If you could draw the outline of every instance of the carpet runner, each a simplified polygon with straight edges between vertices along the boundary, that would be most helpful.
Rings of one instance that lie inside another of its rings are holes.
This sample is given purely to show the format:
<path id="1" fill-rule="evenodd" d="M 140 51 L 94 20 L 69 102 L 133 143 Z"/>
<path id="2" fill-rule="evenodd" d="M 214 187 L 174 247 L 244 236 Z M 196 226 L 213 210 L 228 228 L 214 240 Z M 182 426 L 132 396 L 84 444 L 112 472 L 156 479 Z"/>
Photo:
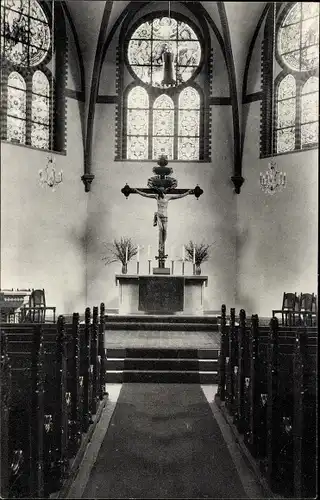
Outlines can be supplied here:
<path id="1" fill-rule="evenodd" d="M 239 499 L 247 497 L 223 437 L 200 385 L 194 384 L 125 384 L 122 387 L 112 418 L 82 498 L 130 498 L 139 499 L 156 498 L 160 499 L 181 498 Z"/>

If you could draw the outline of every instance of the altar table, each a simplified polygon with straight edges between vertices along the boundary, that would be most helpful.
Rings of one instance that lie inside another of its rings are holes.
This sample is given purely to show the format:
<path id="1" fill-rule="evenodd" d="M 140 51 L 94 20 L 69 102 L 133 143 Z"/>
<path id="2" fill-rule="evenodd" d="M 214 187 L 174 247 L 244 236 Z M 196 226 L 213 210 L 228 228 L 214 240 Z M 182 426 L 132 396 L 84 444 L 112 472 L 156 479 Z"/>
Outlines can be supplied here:
<path id="1" fill-rule="evenodd" d="M 204 291 L 204 286 L 207 286 L 208 276 L 188 275 L 139 275 L 117 274 L 115 278 L 117 286 L 119 283 L 119 314 L 172 314 L 203 315 Z"/>

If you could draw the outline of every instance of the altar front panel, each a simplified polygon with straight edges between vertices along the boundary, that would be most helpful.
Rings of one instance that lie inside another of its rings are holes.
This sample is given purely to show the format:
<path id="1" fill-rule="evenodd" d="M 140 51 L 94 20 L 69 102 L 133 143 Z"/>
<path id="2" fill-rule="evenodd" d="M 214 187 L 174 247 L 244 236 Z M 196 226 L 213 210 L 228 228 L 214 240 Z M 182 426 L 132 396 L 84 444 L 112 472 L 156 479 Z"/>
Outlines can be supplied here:
<path id="1" fill-rule="evenodd" d="M 156 314 L 159 313 L 173 313 L 183 311 L 184 307 L 184 281 L 182 277 L 162 277 L 149 276 L 139 278 L 139 311 L 147 312 Z"/>
<path id="2" fill-rule="evenodd" d="M 116 282 L 119 287 L 119 314 L 125 315 L 130 314 L 175 314 L 198 315 L 203 314 L 204 292 L 204 288 L 208 280 L 207 276 L 186 276 L 182 275 L 178 276 L 152 275 L 128 275 L 123 274 L 115 276 Z"/>

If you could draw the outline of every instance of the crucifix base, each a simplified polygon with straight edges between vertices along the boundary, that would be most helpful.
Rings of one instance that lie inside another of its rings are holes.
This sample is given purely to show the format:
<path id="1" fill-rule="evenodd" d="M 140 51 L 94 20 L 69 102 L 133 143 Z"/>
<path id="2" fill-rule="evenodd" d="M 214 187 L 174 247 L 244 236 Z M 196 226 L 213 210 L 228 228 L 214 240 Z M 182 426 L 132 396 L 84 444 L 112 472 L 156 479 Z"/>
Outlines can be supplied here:
<path id="1" fill-rule="evenodd" d="M 158 274 L 164 275 L 162 274 L 169 275 L 170 275 L 170 268 L 162 267 L 164 268 L 158 267 L 157 268 L 153 268 L 153 274 L 156 275 L 160 275 Z"/>

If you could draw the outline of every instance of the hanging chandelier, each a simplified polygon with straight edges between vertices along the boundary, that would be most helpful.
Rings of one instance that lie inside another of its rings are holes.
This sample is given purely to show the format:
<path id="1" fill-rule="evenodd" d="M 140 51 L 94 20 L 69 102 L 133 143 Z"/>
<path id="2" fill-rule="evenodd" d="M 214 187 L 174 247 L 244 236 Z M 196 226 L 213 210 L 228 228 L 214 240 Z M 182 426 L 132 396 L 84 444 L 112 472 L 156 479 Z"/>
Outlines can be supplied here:
<path id="1" fill-rule="evenodd" d="M 262 190 L 267 194 L 271 195 L 277 192 L 281 192 L 286 185 L 286 173 L 279 172 L 276 167 L 276 163 L 273 161 L 269 161 L 268 168 L 265 174 L 260 173 L 260 186 Z"/>
<path id="2" fill-rule="evenodd" d="M 62 170 L 58 173 L 56 173 L 55 166 L 55 159 L 53 155 L 53 146 L 54 148 L 53 138 L 54 122 L 53 118 L 54 94 L 54 79 L 52 73 L 51 82 L 51 112 L 50 135 L 50 142 L 49 147 L 51 148 L 51 152 L 49 156 L 47 156 L 47 163 L 44 169 L 39 170 L 39 182 L 42 188 L 43 187 L 47 186 L 51 188 L 54 193 L 56 186 L 62 182 Z M 52 0 L 52 31 L 51 29 L 52 42 L 51 46 L 52 50 L 52 65 L 54 60 L 54 31 L 55 27 L 54 8 L 54 0 Z"/>
<path id="3" fill-rule="evenodd" d="M 272 158 L 268 165 L 268 168 L 264 174 L 260 173 L 260 187 L 263 192 L 269 195 L 273 195 L 277 192 L 281 192 L 286 186 L 286 173 L 281 172 L 277 170 L 277 165 L 273 158 Z M 273 66 L 272 77 L 272 108 L 271 131 L 271 151 L 272 157 L 274 154 L 274 127 L 275 101 L 274 91 L 275 69 L 274 60 L 275 62 L 275 45 L 276 41 L 275 37 L 276 31 L 276 1 L 273 4 L 273 33 L 272 62 Z"/>

